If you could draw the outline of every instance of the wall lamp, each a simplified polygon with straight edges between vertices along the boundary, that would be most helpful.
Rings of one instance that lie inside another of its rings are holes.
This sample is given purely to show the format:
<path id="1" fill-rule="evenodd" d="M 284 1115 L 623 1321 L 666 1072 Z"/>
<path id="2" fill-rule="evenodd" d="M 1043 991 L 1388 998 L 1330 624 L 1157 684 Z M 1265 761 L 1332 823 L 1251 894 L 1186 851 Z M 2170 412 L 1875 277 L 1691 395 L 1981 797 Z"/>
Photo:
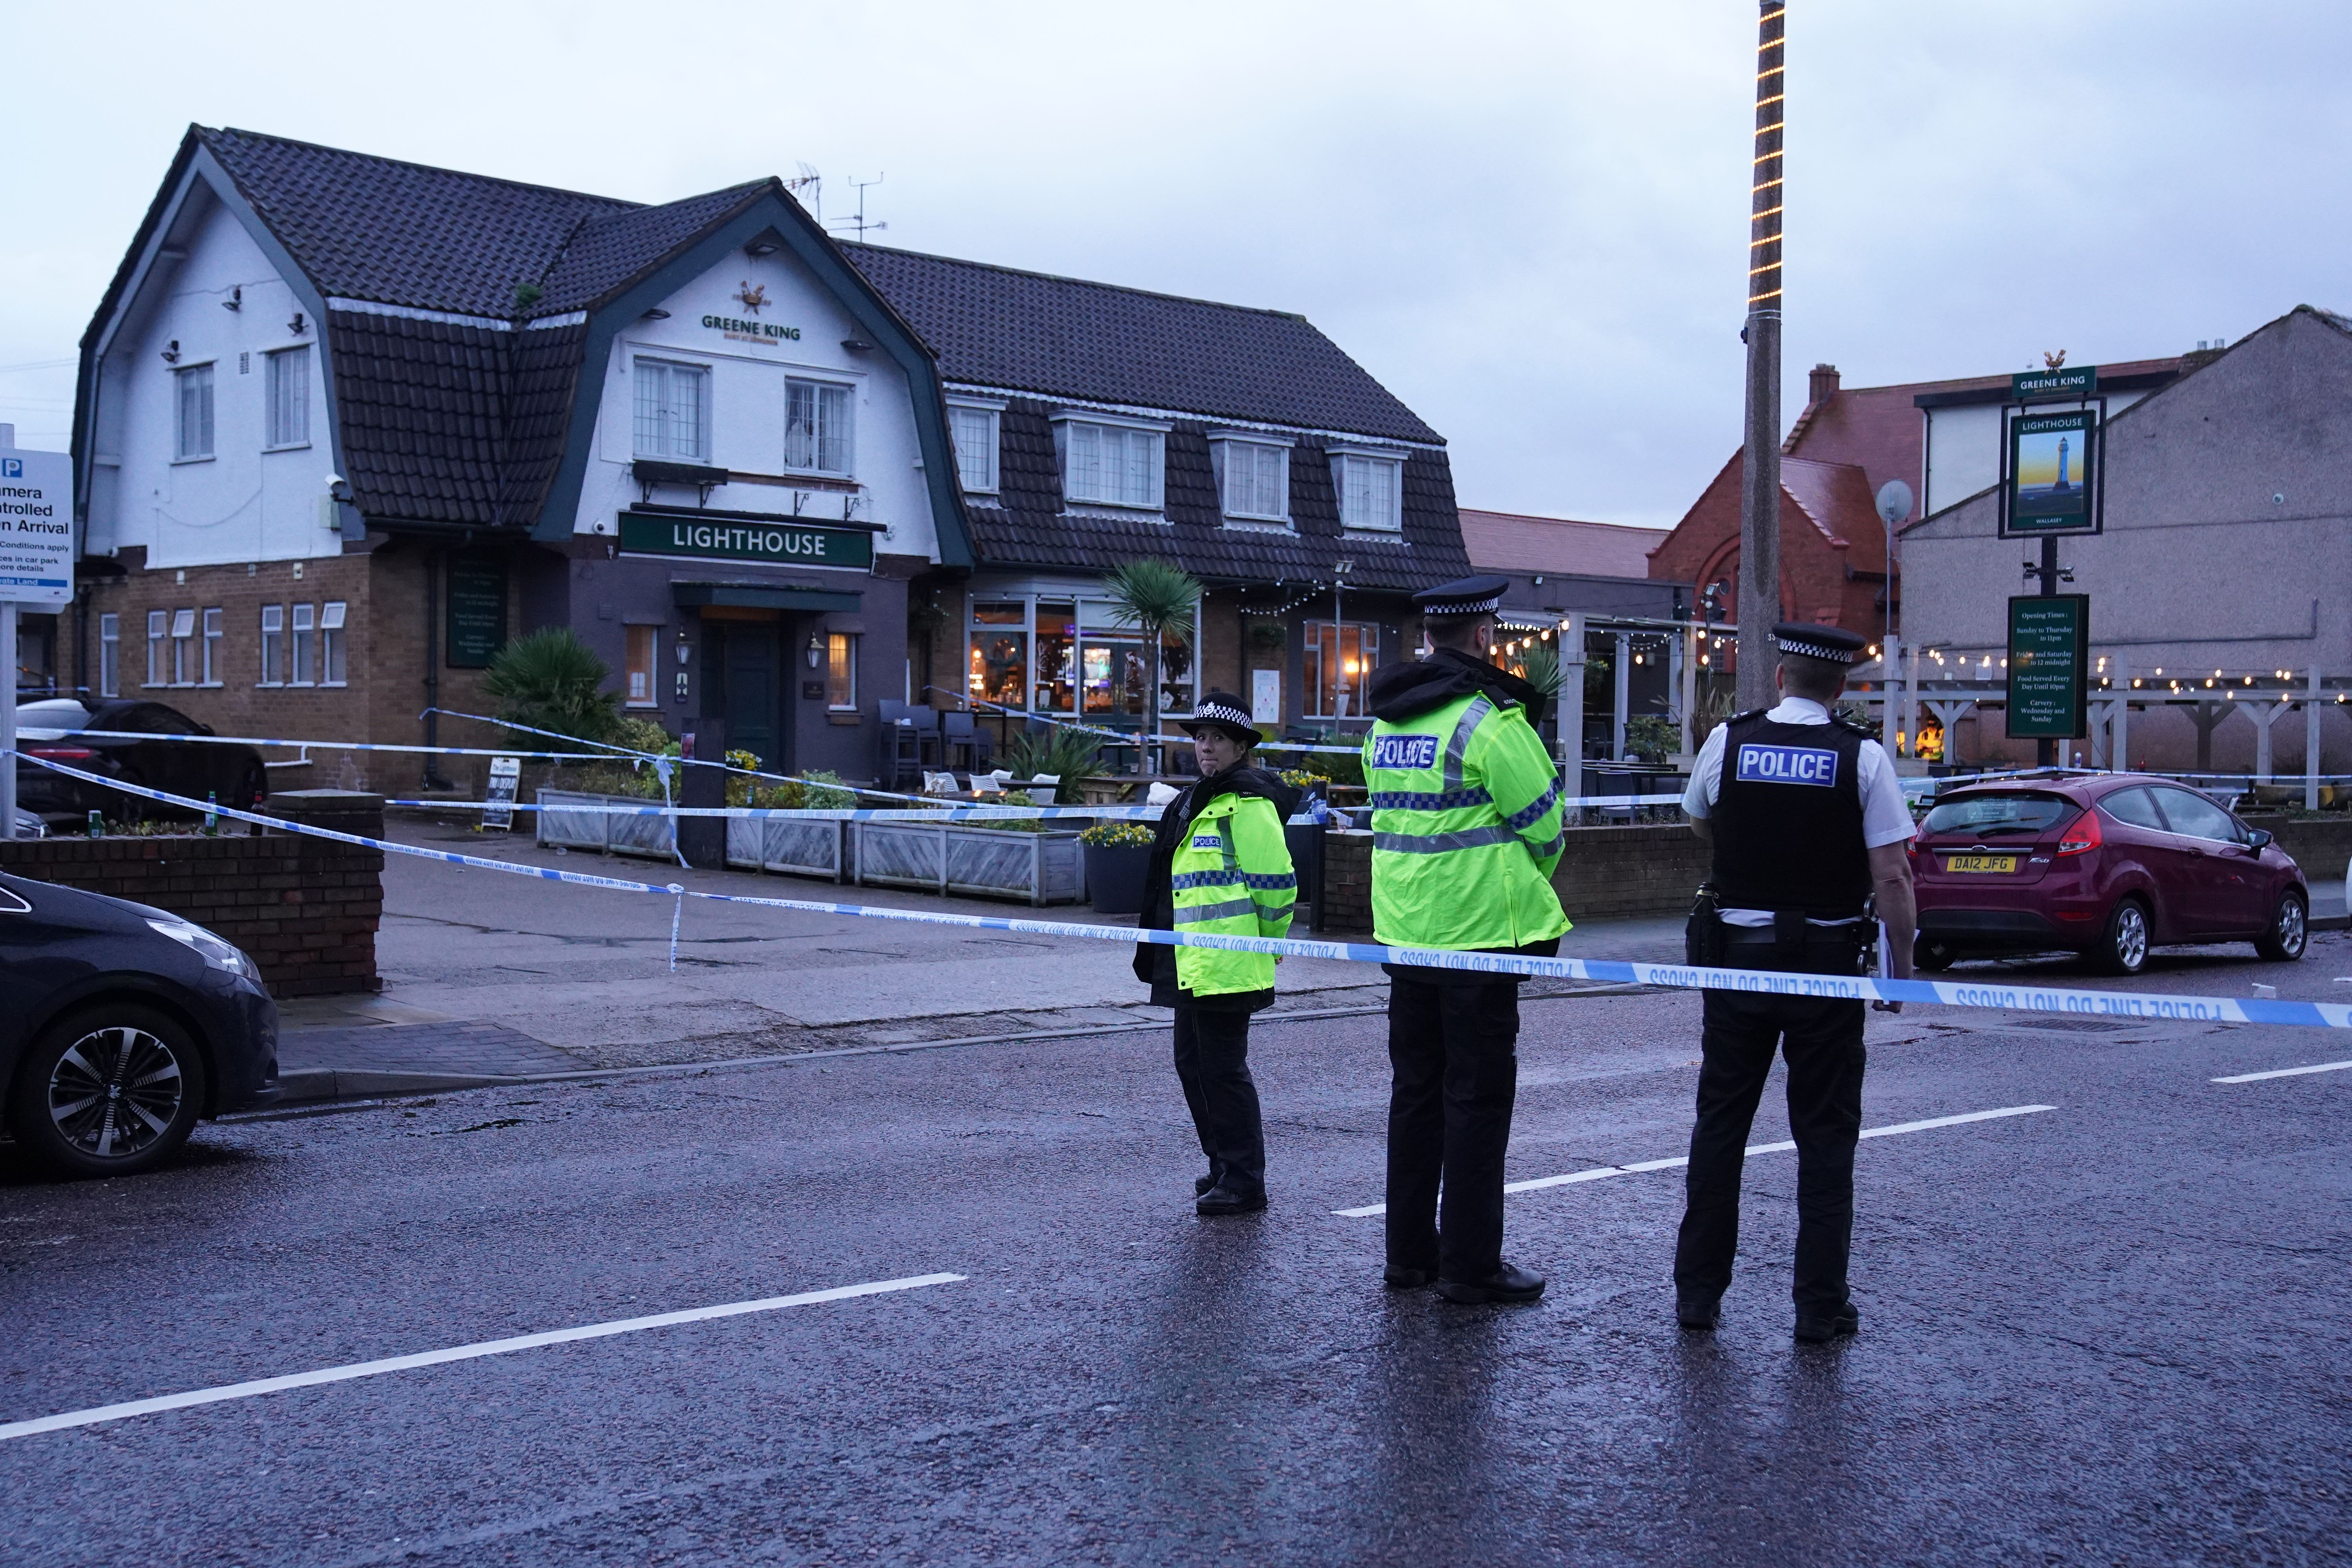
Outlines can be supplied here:
<path id="1" fill-rule="evenodd" d="M 780 247 L 775 242 L 762 238 L 751 241 L 744 247 L 746 254 L 756 258 L 764 257 L 774 253 Z"/>
<path id="2" fill-rule="evenodd" d="M 161 353 L 163 360 L 168 363 L 177 363 L 181 356 L 179 341 L 175 339 L 170 341 Z"/>
<path id="3" fill-rule="evenodd" d="M 876 346 L 871 342 L 858 338 L 847 338 L 841 341 L 841 346 L 845 350 L 856 353 L 870 352 Z"/>
<path id="4" fill-rule="evenodd" d="M 808 640 L 805 651 L 805 657 L 809 668 L 814 670 L 819 668 L 823 657 L 824 649 L 820 637 L 813 632 Z"/>
<path id="5" fill-rule="evenodd" d="M 678 630 L 675 652 L 677 663 L 682 668 L 688 663 L 690 656 L 689 645 L 686 629 L 682 625 Z"/>
<path id="6" fill-rule="evenodd" d="M 234 311 L 241 310 L 242 300 L 241 284 L 233 286 L 231 297 L 222 302 L 223 308 Z"/>
<path id="7" fill-rule="evenodd" d="M 289 321 L 288 326 L 289 333 L 299 336 L 307 332 L 307 321 L 303 312 L 298 310 Z"/>
<path id="8" fill-rule="evenodd" d="M 646 310 L 641 316 L 641 320 L 667 320 L 671 314 L 667 310 L 657 307 Z"/>

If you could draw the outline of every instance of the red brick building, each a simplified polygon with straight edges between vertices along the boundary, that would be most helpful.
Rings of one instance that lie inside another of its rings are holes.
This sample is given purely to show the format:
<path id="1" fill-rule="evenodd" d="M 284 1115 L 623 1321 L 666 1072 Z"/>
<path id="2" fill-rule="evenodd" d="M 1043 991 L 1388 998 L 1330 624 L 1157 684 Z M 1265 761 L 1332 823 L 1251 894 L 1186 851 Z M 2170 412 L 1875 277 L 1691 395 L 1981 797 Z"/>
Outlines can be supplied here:
<path id="1" fill-rule="evenodd" d="M 1780 514 L 1781 598 L 1769 618 L 1816 621 L 1876 637 L 1886 628 L 1889 587 L 1885 525 L 1874 510 L 1874 490 L 1891 478 L 1920 489 L 1921 418 L 1913 398 L 1924 389 L 1917 385 L 1843 390 L 1834 366 L 1818 365 L 1811 374 L 1809 401 L 1782 446 Z M 1695 583 L 1724 621 L 1738 619 L 1741 457 L 1735 452 L 1686 514 L 1647 557 L 1650 577 Z"/>

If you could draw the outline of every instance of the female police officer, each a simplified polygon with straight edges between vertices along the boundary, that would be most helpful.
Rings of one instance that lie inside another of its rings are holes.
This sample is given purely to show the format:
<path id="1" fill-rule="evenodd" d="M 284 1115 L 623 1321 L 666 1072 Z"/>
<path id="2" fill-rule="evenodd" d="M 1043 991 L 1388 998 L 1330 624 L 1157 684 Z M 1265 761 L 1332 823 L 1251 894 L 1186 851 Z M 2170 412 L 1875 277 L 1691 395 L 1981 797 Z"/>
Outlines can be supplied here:
<path id="1" fill-rule="evenodd" d="M 1284 824 L 1299 804 L 1300 792 L 1245 761 L 1261 738 L 1237 696 L 1213 689 L 1181 727 L 1192 736 L 1202 778 L 1168 805 L 1158 826 L 1148 876 L 1142 927 L 1182 932 L 1281 938 L 1288 931 L 1297 894 L 1296 877 L 1284 836 Z M 1265 1207 L 1263 1137 L 1258 1097 L 1246 1063 L 1249 1015 L 1274 1001 L 1275 957 L 1245 952 L 1138 943 L 1135 973 L 1151 986 L 1151 1004 L 1174 1008 L 1174 1061 L 1210 1171 L 1195 1184 L 1196 1211 L 1203 1215 L 1247 1213 Z"/>

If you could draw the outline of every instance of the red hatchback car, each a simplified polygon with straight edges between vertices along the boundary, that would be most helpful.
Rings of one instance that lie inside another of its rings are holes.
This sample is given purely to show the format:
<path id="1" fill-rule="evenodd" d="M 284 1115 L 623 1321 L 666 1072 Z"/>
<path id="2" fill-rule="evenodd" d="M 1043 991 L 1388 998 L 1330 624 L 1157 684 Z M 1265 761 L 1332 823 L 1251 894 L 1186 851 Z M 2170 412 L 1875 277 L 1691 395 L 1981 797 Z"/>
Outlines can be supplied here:
<path id="1" fill-rule="evenodd" d="M 2211 799 L 2172 781 L 2143 775 L 2030 775 L 1945 790 L 1926 815 L 1909 846 L 1919 911 L 1919 967 L 1940 970 L 1961 957 L 2072 949 L 2108 973 L 2136 973 L 2155 944 L 2251 941 L 2267 960 L 2299 961 L 2307 944 L 2309 889 L 2294 860 Z"/>

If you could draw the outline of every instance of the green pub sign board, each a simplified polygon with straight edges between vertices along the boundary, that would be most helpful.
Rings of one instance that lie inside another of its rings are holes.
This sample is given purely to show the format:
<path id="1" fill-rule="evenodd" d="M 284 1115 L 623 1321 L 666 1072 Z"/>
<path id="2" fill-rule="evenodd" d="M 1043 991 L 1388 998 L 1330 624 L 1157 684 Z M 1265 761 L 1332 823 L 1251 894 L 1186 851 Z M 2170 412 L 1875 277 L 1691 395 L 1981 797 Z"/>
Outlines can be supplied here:
<path id="1" fill-rule="evenodd" d="M 2011 739 L 2081 739 L 2087 735 L 2087 697 L 2089 654 L 2087 595 L 2012 596 L 2009 602 L 2007 733 Z"/>
<path id="2" fill-rule="evenodd" d="M 448 558 L 446 571 L 446 662 L 449 668 L 487 668 L 507 641 L 506 626 L 507 570 L 503 557 L 459 553 Z"/>
<path id="3" fill-rule="evenodd" d="M 2008 464 L 2001 531 L 2007 537 L 2099 532 L 2098 416 L 2090 409 L 2040 414 L 2021 413 L 2010 421 Z"/>
<path id="4" fill-rule="evenodd" d="M 2011 401 L 2021 404 L 2037 401 L 2071 400 L 2086 400 L 2095 395 L 2097 384 L 2097 366 L 2082 366 L 2070 369 L 2057 369 L 2013 374 L 2011 379 Z"/>
<path id="5" fill-rule="evenodd" d="M 786 565 L 869 568 L 873 560 L 872 533 L 861 530 L 833 528 L 787 521 L 685 517 L 624 512 L 619 516 L 620 551 L 625 554 L 726 560 Z"/>

